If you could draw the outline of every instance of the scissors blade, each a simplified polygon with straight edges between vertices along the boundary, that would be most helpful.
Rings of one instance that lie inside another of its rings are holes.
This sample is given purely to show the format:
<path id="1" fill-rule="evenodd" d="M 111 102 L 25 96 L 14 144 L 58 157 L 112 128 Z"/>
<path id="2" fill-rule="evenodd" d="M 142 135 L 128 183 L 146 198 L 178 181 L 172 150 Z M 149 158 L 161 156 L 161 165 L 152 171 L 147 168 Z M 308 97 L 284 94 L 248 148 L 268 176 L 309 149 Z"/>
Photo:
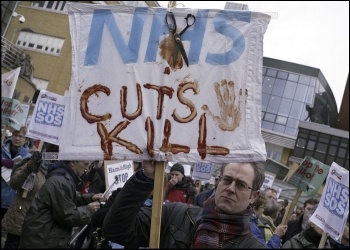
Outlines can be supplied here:
<path id="1" fill-rule="evenodd" d="M 175 69 L 176 65 L 177 59 L 179 51 L 178 46 L 179 45 L 175 42 L 174 52 L 173 59 L 173 66 Z"/>
<path id="2" fill-rule="evenodd" d="M 180 41 L 176 43 L 177 47 L 181 54 L 188 68 L 188 59 L 182 43 L 181 41 Z"/>

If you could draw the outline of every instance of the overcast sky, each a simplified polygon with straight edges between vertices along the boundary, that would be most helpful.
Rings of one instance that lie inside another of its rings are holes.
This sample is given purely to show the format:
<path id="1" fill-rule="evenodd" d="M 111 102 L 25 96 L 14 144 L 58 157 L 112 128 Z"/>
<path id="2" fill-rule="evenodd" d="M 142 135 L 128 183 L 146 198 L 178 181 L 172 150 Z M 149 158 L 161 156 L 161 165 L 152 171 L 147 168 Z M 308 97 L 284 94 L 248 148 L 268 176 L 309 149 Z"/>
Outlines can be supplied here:
<path id="1" fill-rule="evenodd" d="M 265 12 L 270 13 L 272 17 L 264 37 L 264 56 L 308 66 L 320 69 L 331 88 L 335 97 L 339 111 L 344 91 L 346 82 L 349 72 L 349 1 L 303 1 L 299 2 L 285 1 L 228 1 L 231 2 L 248 4 L 249 11 Z M 224 9 L 226 1 L 201 1 L 197 2 L 191 1 L 177 1 L 177 8 L 206 9 Z M 163 7 L 167 7 L 168 1 L 158 1 Z"/>

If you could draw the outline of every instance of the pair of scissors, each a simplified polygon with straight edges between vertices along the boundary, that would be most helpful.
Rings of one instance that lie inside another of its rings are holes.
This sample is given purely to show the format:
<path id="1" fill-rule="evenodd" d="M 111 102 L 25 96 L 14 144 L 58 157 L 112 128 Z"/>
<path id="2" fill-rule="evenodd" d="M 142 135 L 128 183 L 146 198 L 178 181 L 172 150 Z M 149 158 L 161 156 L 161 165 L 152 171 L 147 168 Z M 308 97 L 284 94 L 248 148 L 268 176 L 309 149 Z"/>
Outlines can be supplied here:
<path id="1" fill-rule="evenodd" d="M 188 68 L 188 59 L 182 43 L 181 37 L 184 32 L 195 23 L 196 20 L 194 15 L 190 14 L 189 14 L 184 18 L 186 21 L 186 26 L 179 34 L 177 31 L 177 26 L 175 18 L 173 12 L 168 12 L 166 15 L 166 22 L 169 28 L 169 32 L 173 33 L 175 45 L 174 48 L 173 62 L 173 66 L 174 68 L 177 60 L 179 50 Z M 168 19 L 170 19 L 170 22 L 168 22 Z"/>

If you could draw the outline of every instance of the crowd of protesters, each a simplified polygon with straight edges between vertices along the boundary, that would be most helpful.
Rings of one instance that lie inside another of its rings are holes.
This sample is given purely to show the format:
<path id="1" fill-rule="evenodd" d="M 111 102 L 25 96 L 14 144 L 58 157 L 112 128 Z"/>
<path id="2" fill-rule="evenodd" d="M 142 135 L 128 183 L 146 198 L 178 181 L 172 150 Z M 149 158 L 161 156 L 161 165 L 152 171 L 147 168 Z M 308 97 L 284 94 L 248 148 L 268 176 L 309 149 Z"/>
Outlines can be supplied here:
<path id="1" fill-rule="evenodd" d="M 2 178 L 1 221 L 2 229 L 6 234 L 5 249 L 48 248 L 98 249 L 145 248 L 149 247 L 155 171 L 155 161 L 141 161 L 134 169 L 134 173 L 121 188 L 114 190 L 109 197 L 105 195 L 106 187 L 103 161 L 63 161 L 43 160 L 42 152 L 59 152 L 59 146 L 47 143 L 41 148 L 37 148 L 26 136 L 26 127 L 21 127 L 5 140 L 2 147 L 2 166 L 12 173 L 8 181 Z M 161 220 L 161 234 L 159 248 L 296 248 L 317 248 L 324 231 L 309 220 L 316 208 L 319 201 L 313 198 L 306 200 L 302 207 L 295 207 L 290 219 L 284 223 L 283 219 L 290 201 L 277 198 L 277 191 L 272 188 L 260 189 L 265 178 L 263 162 L 224 163 L 219 174 L 214 177 L 214 185 L 206 190 L 199 180 L 194 180 L 185 174 L 184 166 L 178 162 L 171 166 L 169 173 L 164 175 L 164 193 Z M 348 220 L 340 243 L 328 237 L 324 247 L 335 249 L 349 249 L 349 220 Z"/>

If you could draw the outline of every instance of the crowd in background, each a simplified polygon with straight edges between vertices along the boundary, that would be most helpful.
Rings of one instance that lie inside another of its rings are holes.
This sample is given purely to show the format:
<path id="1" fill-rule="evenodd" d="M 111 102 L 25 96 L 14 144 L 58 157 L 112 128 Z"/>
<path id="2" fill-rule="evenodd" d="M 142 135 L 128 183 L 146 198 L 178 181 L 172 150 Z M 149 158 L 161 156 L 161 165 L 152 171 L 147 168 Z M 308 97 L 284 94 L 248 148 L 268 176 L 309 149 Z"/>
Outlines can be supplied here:
<path id="1" fill-rule="evenodd" d="M 2 148 L 2 166 L 11 172 L 11 177 L 7 182 L 2 177 L 1 218 L 2 231 L 7 234 L 4 249 L 33 248 L 72 248 L 76 249 L 89 248 L 99 249 L 106 248 L 116 249 L 121 248 L 148 248 L 149 239 L 153 192 L 154 168 L 156 164 L 152 161 L 145 161 L 135 164 L 134 174 L 123 187 L 115 190 L 107 198 L 104 165 L 104 161 L 63 161 L 43 160 L 42 153 L 47 152 L 59 152 L 59 146 L 45 142 L 41 148 L 37 148 L 32 140 L 26 137 L 27 128 L 23 127 L 5 138 Z M 164 176 L 164 194 L 162 218 L 162 235 L 160 246 L 167 248 L 229 248 L 233 247 L 244 248 L 318 248 L 323 231 L 309 220 L 316 208 L 319 201 L 312 198 L 305 201 L 302 207 L 295 207 L 289 221 L 282 222 L 289 203 L 288 199 L 278 199 L 276 190 L 272 188 L 260 189 L 265 176 L 263 167 L 257 163 L 232 163 L 223 165 L 213 184 L 202 185 L 200 180 L 193 180 L 190 176 L 186 176 L 183 165 L 176 162 Z M 328 237 L 324 248 L 342 249 L 349 248 L 349 222 L 348 220 L 340 243 Z"/>

